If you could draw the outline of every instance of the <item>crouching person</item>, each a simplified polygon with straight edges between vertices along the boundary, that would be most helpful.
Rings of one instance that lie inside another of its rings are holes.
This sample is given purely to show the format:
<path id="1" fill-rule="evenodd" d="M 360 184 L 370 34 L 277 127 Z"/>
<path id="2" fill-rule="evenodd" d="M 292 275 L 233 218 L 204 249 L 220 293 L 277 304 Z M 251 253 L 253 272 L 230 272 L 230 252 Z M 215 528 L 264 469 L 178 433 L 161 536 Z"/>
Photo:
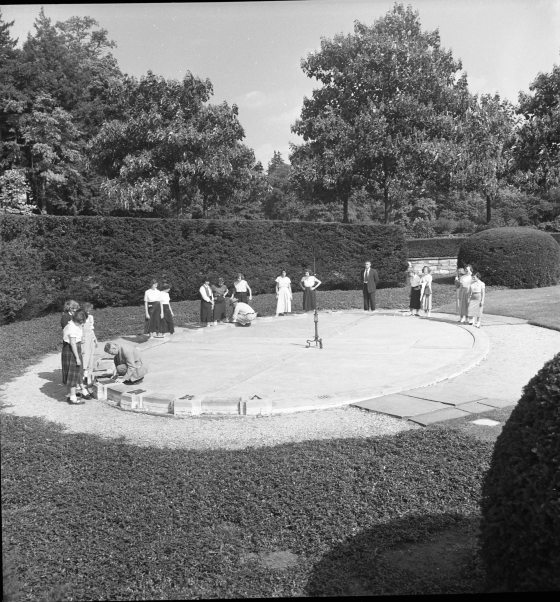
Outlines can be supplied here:
<path id="1" fill-rule="evenodd" d="M 105 352 L 115 356 L 114 361 L 115 367 L 113 373 L 113 377 L 121 377 L 116 379 L 117 381 L 121 379 L 126 384 L 139 384 L 143 379 L 148 370 L 143 364 L 139 351 L 134 346 L 127 344 L 117 344 L 113 342 L 108 342 L 104 348 Z"/>
<path id="2" fill-rule="evenodd" d="M 231 298 L 234 305 L 234 310 L 231 321 L 238 324 L 240 326 L 250 326 L 252 321 L 257 317 L 257 313 L 246 303 L 242 302 L 235 298 Z"/>

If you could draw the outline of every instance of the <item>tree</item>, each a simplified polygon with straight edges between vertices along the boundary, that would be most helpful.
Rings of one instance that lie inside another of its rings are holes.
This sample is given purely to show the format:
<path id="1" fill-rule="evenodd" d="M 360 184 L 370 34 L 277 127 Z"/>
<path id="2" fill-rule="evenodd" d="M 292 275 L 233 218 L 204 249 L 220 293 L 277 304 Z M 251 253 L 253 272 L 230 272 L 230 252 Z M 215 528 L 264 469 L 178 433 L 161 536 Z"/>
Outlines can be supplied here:
<path id="1" fill-rule="evenodd" d="M 267 190 L 263 200 L 263 212 L 266 219 L 286 220 L 303 219 L 303 207 L 297 197 L 290 179 L 291 171 L 291 166 L 284 161 L 280 152 L 274 151 L 273 156 L 268 165 L 266 178 L 267 184 Z"/>
<path id="2" fill-rule="evenodd" d="M 514 181 L 530 192 L 548 193 L 553 189 L 560 186 L 560 65 L 555 65 L 550 73 L 540 73 L 530 85 L 530 94 L 520 92 L 518 112 L 522 119 L 517 129 L 513 147 L 514 164 L 513 162 Z"/>
<path id="3" fill-rule="evenodd" d="M 130 210 L 153 211 L 158 208 L 179 216 L 207 217 L 211 215 L 236 214 L 237 208 L 231 205 L 232 199 L 240 200 L 242 195 L 236 193 L 259 179 L 253 152 L 240 143 L 245 134 L 238 120 L 238 111 L 236 106 L 206 104 L 212 93 L 212 83 L 207 79 L 203 81 L 188 72 L 182 81 L 164 79 L 149 72 L 138 81 L 134 78 L 126 78 L 118 104 L 122 117 L 105 123 L 88 147 L 93 163 L 105 177 L 104 190 L 116 206 Z M 249 194 L 243 202 L 248 202 Z"/>
<path id="4" fill-rule="evenodd" d="M 33 207 L 28 201 L 31 191 L 27 182 L 24 170 L 8 169 L 0 177 L 0 212 L 5 213 L 13 213 L 27 215 L 31 214 Z"/>
<path id="5" fill-rule="evenodd" d="M 348 221 L 348 203 L 354 189 L 363 189 L 382 202 L 385 222 L 391 222 L 399 208 L 403 190 L 421 197 L 432 187 L 450 184 L 448 174 L 455 155 L 455 119 L 463 114 L 469 103 L 466 75 L 460 73 L 462 63 L 454 60 L 451 53 L 441 48 L 438 30 L 423 33 L 417 12 L 396 3 L 393 10 L 369 27 L 356 21 L 353 35 L 335 35 L 333 40 L 322 39 L 320 51 L 309 54 L 301 65 L 305 73 L 324 85 L 313 92 L 311 99 L 305 98 L 301 116 L 291 129 L 304 138 L 304 144 L 296 147 L 290 157 L 299 190 L 307 189 L 315 197 L 330 203 L 335 199 L 342 203 L 343 221 Z"/>

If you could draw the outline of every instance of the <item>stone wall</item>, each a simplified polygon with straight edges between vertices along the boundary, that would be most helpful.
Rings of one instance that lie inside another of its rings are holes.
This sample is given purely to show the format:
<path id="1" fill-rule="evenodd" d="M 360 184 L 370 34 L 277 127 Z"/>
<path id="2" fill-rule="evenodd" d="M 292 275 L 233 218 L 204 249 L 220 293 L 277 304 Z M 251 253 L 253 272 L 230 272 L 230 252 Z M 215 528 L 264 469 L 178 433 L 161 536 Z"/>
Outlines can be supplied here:
<path id="1" fill-rule="evenodd" d="M 422 258 L 408 258 L 414 267 L 420 269 L 424 266 L 430 266 L 432 274 L 445 275 L 454 275 L 457 268 L 457 257 L 426 257 Z"/>

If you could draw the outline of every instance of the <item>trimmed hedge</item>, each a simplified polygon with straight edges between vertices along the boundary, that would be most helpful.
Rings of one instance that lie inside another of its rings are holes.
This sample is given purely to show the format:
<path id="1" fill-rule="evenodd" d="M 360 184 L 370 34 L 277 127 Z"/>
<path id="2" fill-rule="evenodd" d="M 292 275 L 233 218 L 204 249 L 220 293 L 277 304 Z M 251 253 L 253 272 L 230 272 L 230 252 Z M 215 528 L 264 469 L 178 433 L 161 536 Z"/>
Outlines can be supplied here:
<path id="1" fill-rule="evenodd" d="M 439 257 L 456 257 L 461 243 L 466 239 L 463 237 L 449 237 L 447 238 L 437 238 L 411 239 L 407 240 L 408 256 L 414 258 Z"/>
<path id="2" fill-rule="evenodd" d="M 244 272 L 254 293 L 274 292 L 274 279 L 283 267 L 296 285 L 305 267 L 313 268 L 313 254 L 317 272 L 324 290 L 360 288 L 359 275 L 364 259 L 369 259 L 380 274 L 380 287 L 404 285 L 406 266 L 406 245 L 403 230 L 398 226 L 265 221 L 178 220 L 101 217 L 17 216 L 7 215 L 0 218 L 0 238 L 2 245 L 0 260 L 0 282 L 5 283 L 0 291 L 0 322 L 34 317 L 60 308 L 65 298 L 87 299 L 99 307 L 140 304 L 151 277 L 170 281 L 172 301 L 198 298 L 198 289 L 206 275 L 213 281 L 222 275 L 230 287 L 238 271 Z"/>
<path id="3" fill-rule="evenodd" d="M 482 517 L 480 535 L 481 556 L 486 568 L 489 589 L 510 591 L 560 591 L 560 353 L 551 359 L 524 388 L 523 395 L 511 414 L 496 442 L 490 467 L 483 484 L 481 505 Z"/>
<path id="4" fill-rule="evenodd" d="M 472 264 L 475 271 L 480 271 L 485 283 L 491 285 L 503 285 L 513 288 L 534 288 L 554 285 L 560 281 L 560 246 L 550 234 L 531 228 L 517 227 L 505 227 L 485 230 L 474 234 L 462 242 L 458 255 L 458 265 Z"/>

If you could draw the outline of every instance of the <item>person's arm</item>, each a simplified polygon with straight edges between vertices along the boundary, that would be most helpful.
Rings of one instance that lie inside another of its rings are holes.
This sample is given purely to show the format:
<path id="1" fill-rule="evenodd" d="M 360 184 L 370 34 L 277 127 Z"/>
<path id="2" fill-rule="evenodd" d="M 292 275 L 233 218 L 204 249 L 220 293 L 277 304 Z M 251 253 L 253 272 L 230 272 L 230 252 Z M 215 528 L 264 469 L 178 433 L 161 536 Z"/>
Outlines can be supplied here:
<path id="1" fill-rule="evenodd" d="M 248 283 L 246 281 L 246 285 L 249 295 L 249 300 L 252 300 L 252 291 Z"/>
<path id="2" fill-rule="evenodd" d="M 76 337 L 70 335 L 69 338 L 71 348 L 76 360 L 76 365 L 81 365 L 81 363 L 77 347 L 76 341 Z"/>
<path id="3" fill-rule="evenodd" d="M 290 295 L 290 299 L 293 299 L 293 295 L 291 285 L 291 281 L 288 285 L 288 287 Z"/>
<path id="4" fill-rule="evenodd" d="M 379 278 L 377 270 L 374 269 L 373 272 L 374 281 L 376 285 L 379 281 Z"/>
<path id="5" fill-rule="evenodd" d="M 136 368 L 137 351 L 133 350 L 130 354 L 126 349 L 122 349 L 122 355 L 125 362 L 127 366 L 127 371 L 122 380 L 129 380 L 132 375 L 133 375 Z"/>
<path id="6" fill-rule="evenodd" d="M 144 299 L 145 311 L 146 319 L 149 319 L 150 317 L 148 307 L 147 293 L 145 293 Z"/>
<path id="7" fill-rule="evenodd" d="M 426 285 L 426 281 L 423 277 L 421 280 L 421 297 L 423 297 L 425 291 Z"/>
<path id="8" fill-rule="evenodd" d="M 279 286 L 278 279 L 276 279 L 276 297 L 278 297 L 279 293 Z"/>
<path id="9" fill-rule="evenodd" d="M 304 292 L 305 288 L 305 287 L 303 283 L 304 279 L 303 277 L 302 277 L 299 283 L 300 285 L 300 287 Z"/>
<path id="10" fill-rule="evenodd" d="M 239 309 L 239 305 L 238 303 L 235 307 L 232 317 L 232 320 L 233 322 L 236 321 L 238 315 L 240 310 Z"/>
<path id="11" fill-rule="evenodd" d="M 321 285 L 321 281 L 319 279 L 315 278 L 315 286 L 311 288 L 313 289 L 311 290 L 315 290 Z"/>
<path id="12" fill-rule="evenodd" d="M 483 307 L 484 303 L 485 295 L 485 284 L 483 283 L 481 287 L 481 294 L 480 307 Z"/>

